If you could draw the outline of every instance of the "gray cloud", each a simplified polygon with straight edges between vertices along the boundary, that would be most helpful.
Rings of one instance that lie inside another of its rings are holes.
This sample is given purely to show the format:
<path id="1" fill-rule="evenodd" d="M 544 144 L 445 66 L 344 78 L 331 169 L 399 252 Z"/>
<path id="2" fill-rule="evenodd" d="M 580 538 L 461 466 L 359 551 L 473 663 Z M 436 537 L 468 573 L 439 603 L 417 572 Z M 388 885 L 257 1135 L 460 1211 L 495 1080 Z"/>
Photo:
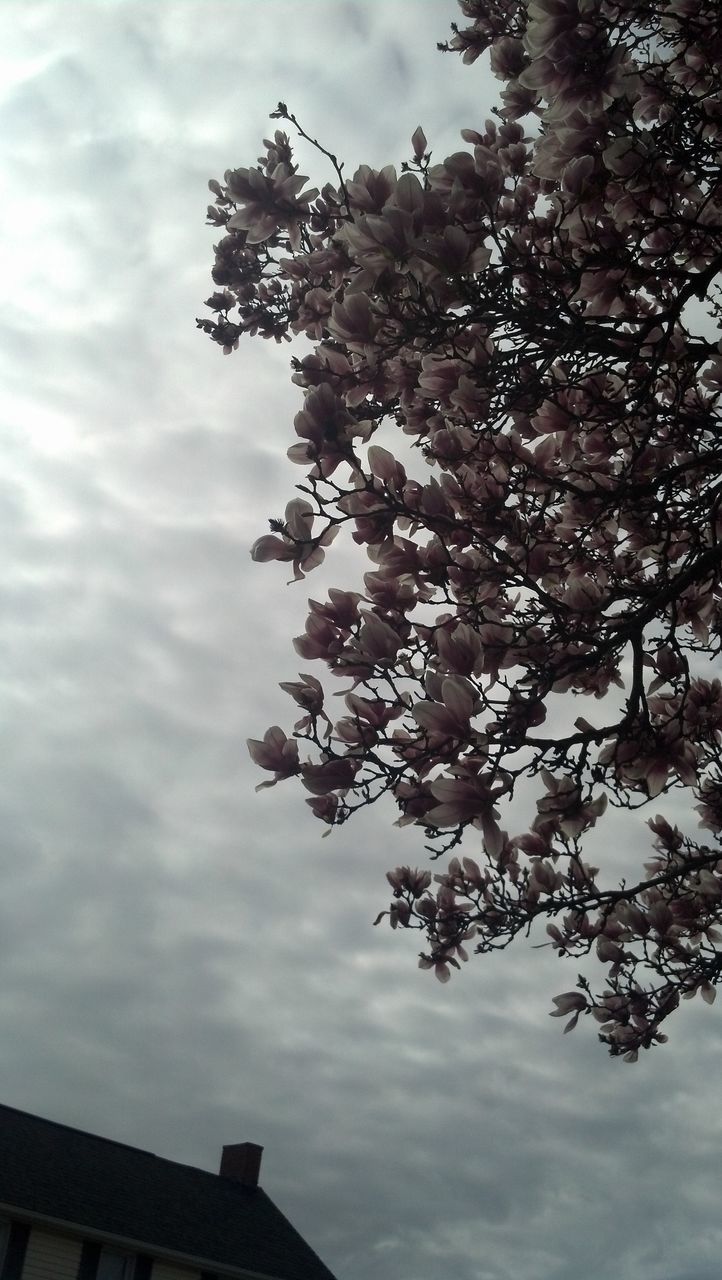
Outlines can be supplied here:
<path id="1" fill-rule="evenodd" d="M 289 498 L 301 474 L 284 459 L 299 395 L 289 382 L 288 350 L 256 344 L 225 360 L 193 327 L 209 292 L 212 231 L 203 226 L 207 178 L 254 157 L 279 97 L 349 163 L 401 161 L 419 121 L 441 155 L 459 146 L 458 129 L 482 122 L 495 98 L 495 84 L 434 50 L 454 14 L 447 4 L 271 0 L 267 3 L 28 3 L 0 11 L 6 69 L 2 140 L 11 240 L 0 364 L 4 467 L 0 487 L 0 714 L 5 746 L 0 795 L 4 847 L 0 924 L 3 1101 L 213 1169 L 222 1143 L 248 1138 L 265 1144 L 264 1185 L 342 1279 L 570 1280 L 591 1267 L 598 1280 L 710 1280 L 718 1271 L 719 1122 L 708 1104 L 718 1061 L 716 1012 L 690 1005 L 680 1016 L 673 1043 L 633 1070 L 605 1059 L 586 1025 L 565 1039 L 546 1015 L 551 996 L 574 979 L 548 951 L 527 948 L 472 964 L 445 989 L 415 967 L 416 940 L 370 926 L 386 899 L 386 868 L 423 857 L 416 836 L 375 811 L 325 840 L 299 798 L 282 787 L 259 794 L 243 740 L 293 716 L 277 684 L 298 670 L 289 637 L 303 629 L 306 598 L 360 570 L 351 550 L 341 548 L 308 583 L 285 588 L 285 567 L 251 565 L 247 547 Z M 616 850 L 648 838 L 636 820 L 621 828 Z M 323 168 L 306 149 L 308 172 Z"/>

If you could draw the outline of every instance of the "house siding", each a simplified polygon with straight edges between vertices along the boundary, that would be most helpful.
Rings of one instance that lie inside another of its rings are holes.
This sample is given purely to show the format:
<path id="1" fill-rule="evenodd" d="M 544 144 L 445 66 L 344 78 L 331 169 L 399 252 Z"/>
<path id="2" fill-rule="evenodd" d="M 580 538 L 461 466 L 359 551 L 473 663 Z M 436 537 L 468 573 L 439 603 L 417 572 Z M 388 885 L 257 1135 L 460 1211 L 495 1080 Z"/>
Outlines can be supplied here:
<path id="1" fill-rule="evenodd" d="M 153 1264 L 152 1275 L 152 1280 L 199 1280 L 199 1272 L 167 1263 L 156 1259 Z"/>
<path id="2" fill-rule="evenodd" d="M 22 1274 L 22 1280 L 77 1280 L 82 1246 L 81 1241 L 32 1228 L 28 1242 Z M 152 1280 L 199 1280 L 200 1271 L 155 1259 L 152 1263 L 151 1274 Z"/>
<path id="3" fill-rule="evenodd" d="M 22 1280 L 76 1280 L 81 1252 L 81 1242 L 67 1237 L 53 1234 L 33 1228 L 29 1237 L 22 1274 Z"/>

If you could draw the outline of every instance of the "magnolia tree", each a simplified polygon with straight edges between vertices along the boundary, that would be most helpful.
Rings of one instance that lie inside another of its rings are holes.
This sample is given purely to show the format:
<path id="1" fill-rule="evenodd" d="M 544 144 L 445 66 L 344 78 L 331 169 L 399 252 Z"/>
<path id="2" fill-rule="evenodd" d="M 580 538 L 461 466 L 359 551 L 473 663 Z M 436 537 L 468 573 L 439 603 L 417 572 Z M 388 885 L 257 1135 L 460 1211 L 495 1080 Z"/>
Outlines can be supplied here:
<path id="1" fill-rule="evenodd" d="M 316 819 L 334 826 L 387 793 L 442 863 L 438 874 L 402 866 L 390 872 L 389 924 L 425 934 L 421 964 L 444 982 L 469 953 L 499 950 L 540 921 L 559 957 L 596 955 L 606 971 L 599 991 L 585 978 L 553 1001 L 568 1030 L 590 1013 L 608 1050 L 627 1059 L 666 1038 L 659 1028 L 684 997 L 712 1001 L 722 974 L 722 686 L 704 661 L 718 656 L 722 631 L 722 344 L 719 339 L 722 257 L 722 32 L 715 0 L 461 0 L 467 25 L 446 45 L 470 64 L 488 51 L 502 102 L 494 120 L 462 131 L 464 148 L 435 164 L 420 126 L 402 169 L 360 167 L 352 178 L 282 103 L 272 114 L 313 145 L 329 180 L 319 192 L 297 171 L 289 134 L 277 130 L 257 164 L 211 182 L 210 222 L 221 230 L 204 330 L 229 353 L 243 334 L 312 340 L 309 351 L 293 361 L 293 380 L 304 392 L 288 457 L 305 470 L 299 493 L 251 550 L 255 561 L 285 560 L 297 581 L 319 564 L 335 536 L 347 530 L 371 562 L 361 591 L 337 589 L 310 603 L 305 633 L 293 642 L 301 659 L 324 663 L 345 693 L 344 714 L 331 716 L 321 680 L 309 673 L 281 686 L 303 711 L 289 736 L 277 726 L 249 745 L 253 759 L 277 781 L 297 778 Z M 690 797 L 689 824 L 652 816 L 650 846 L 630 852 L 629 878 L 619 882 L 585 860 L 585 838 L 611 805 L 632 810 L 680 794 Z M 529 803 L 527 830 L 509 832 Z"/>

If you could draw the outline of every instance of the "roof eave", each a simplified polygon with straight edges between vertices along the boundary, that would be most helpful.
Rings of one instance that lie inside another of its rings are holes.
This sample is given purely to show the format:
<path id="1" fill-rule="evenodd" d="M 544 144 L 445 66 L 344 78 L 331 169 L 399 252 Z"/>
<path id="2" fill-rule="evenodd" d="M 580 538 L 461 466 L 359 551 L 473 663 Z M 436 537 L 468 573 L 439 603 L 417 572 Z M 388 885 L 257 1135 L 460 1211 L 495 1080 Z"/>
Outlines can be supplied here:
<path id="1" fill-rule="evenodd" d="M 130 1251 L 151 1253 L 153 1256 L 202 1270 L 210 1270 L 230 1280 L 287 1280 L 287 1276 L 277 1273 L 263 1273 L 240 1267 L 231 1267 L 213 1258 L 196 1256 L 162 1247 L 150 1242 L 104 1231 L 76 1222 L 50 1216 L 21 1206 L 0 1201 L 0 1215 L 56 1229 L 63 1234 L 120 1246 Z"/>

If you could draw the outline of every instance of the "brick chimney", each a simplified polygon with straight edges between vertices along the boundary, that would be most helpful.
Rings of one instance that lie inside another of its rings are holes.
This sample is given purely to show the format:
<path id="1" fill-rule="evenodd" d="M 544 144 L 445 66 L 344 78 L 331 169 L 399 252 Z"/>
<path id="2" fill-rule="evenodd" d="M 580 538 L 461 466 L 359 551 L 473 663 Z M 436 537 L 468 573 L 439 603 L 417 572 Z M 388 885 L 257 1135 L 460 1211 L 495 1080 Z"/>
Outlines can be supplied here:
<path id="1" fill-rule="evenodd" d="M 263 1150 L 262 1146 L 249 1142 L 223 1146 L 219 1174 L 225 1177 L 233 1178 L 245 1187 L 252 1188 L 257 1186 Z"/>

